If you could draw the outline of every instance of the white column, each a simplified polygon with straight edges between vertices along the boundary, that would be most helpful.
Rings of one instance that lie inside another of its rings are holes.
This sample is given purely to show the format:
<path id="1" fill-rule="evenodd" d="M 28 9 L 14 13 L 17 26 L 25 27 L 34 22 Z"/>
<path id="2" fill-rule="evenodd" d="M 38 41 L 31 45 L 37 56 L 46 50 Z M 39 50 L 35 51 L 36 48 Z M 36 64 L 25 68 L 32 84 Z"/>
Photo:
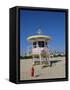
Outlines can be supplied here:
<path id="1" fill-rule="evenodd" d="M 38 41 L 36 41 L 36 48 L 40 47 L 38 45 Z"/>
<path id="2" fill-rule="evenodd" d="M 41 53 L 39 53 L 40 63 L 41 64 L 42 64 L 41 57 Z"/>
<path id="3" fill-rule="evenodd" d="M 39 55 L 40 63 L 41 64 L 42 64 L 42 60 L 41 55 L 40 47 L 38 46 Z M 38 45 L 38 42 L 37 43 Z"/>
<path id="4" fill-rule="evenodd" d="M 44 45 L 46 48 L 48 44 L 48 42 L 46 46 L 46 42 L 48 41 L 44 41 Z"/>

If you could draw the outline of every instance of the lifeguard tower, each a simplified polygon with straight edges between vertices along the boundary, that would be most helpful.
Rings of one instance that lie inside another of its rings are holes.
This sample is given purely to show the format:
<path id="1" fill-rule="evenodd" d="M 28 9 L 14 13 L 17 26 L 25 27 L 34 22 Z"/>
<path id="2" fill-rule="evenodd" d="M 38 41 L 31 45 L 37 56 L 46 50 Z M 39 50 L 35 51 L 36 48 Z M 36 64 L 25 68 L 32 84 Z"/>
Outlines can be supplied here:
<path id="1" fill-rule="evenodd" d="M 48 63 L 49 65 L 49 56 L 50 56 L 48 48 L 48 43 L 51 39 L 51 37 L 49 36 L 43 35 L 41 29 L 38 29 L 37 35 L 30 36 L 26 39 L 32 43 L 32 51 L 33 63 L 38 62 L 40 62 L 41 65 L 43 61 Z"/>

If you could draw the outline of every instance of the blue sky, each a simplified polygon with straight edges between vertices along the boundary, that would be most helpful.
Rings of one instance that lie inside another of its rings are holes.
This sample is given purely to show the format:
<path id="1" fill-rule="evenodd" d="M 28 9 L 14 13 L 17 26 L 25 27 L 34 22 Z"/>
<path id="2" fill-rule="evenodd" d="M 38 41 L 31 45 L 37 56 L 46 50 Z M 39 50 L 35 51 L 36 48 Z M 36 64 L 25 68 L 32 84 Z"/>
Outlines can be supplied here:
<path id="1" fill-rule="evenodd" d="M 65 49 L 65 13 L 63 12 L 58 12 L 44 11 L 34 11 L 24 10 L 20 10 L 20 53 L 22 56 L 25 49 L 26 51 L 26 48 L 31 44 L 27 41 L 27 37 L 32 35 L 36 35 L 36 31 L 37 32 L 39 28 L 41 29 L 44 35 L 47 35 L 52 37 L 52 40 L 49 42 L 48 47 L 53 50 L 55 50 L 64 51 Z"/>

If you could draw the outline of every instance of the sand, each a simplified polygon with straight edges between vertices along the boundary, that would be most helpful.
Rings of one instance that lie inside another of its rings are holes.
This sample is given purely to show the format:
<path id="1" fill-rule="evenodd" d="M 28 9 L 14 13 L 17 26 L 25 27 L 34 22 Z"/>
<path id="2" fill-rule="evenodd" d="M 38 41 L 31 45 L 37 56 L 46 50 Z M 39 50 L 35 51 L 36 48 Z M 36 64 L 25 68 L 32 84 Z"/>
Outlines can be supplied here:
<path id="1" fill-rule="evenodd" d="M 50 58 L 50 61 L 58 61 L 60 62 L 53 63 L 51 68 L 50 66 L 48 67 L 42 68 L 42 65 L 38 65 L 34 66 L 35 72 L 34 73 L 34 77 L 31 76 L 32 60 L 33 59 L 25 59 L 27 60 L 21 59 L 20 62 L 20 80 L 26 80 L 39 79 L 45 79 L 58 78 L 64 78 L 65 76 L 65 57 L 59 57 L 55 58 Z"/>

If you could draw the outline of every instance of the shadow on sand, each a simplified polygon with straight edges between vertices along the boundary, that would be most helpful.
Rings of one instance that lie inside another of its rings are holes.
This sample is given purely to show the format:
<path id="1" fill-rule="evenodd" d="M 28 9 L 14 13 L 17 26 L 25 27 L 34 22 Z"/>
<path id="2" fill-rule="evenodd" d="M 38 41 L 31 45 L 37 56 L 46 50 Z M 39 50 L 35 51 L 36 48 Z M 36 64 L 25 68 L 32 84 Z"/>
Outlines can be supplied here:
<path id="1" fill-rule="evenodd" d="M 42 69 L 50 66 L 51 68 L 54 64 L 57 65 L 55 64 L 61 61 L 62 60 L 52 60 L 54 61 L 50 61 L 50 65 L 44 65 L 42 68 Z"/>
<path id="2" fill-rule="evenodd" d="M 50 61 L 50 67 L 52 67 L 52 65 L 57 63 L 61 61 L 62 60 L 52 60 L 54 61 Z"/>

